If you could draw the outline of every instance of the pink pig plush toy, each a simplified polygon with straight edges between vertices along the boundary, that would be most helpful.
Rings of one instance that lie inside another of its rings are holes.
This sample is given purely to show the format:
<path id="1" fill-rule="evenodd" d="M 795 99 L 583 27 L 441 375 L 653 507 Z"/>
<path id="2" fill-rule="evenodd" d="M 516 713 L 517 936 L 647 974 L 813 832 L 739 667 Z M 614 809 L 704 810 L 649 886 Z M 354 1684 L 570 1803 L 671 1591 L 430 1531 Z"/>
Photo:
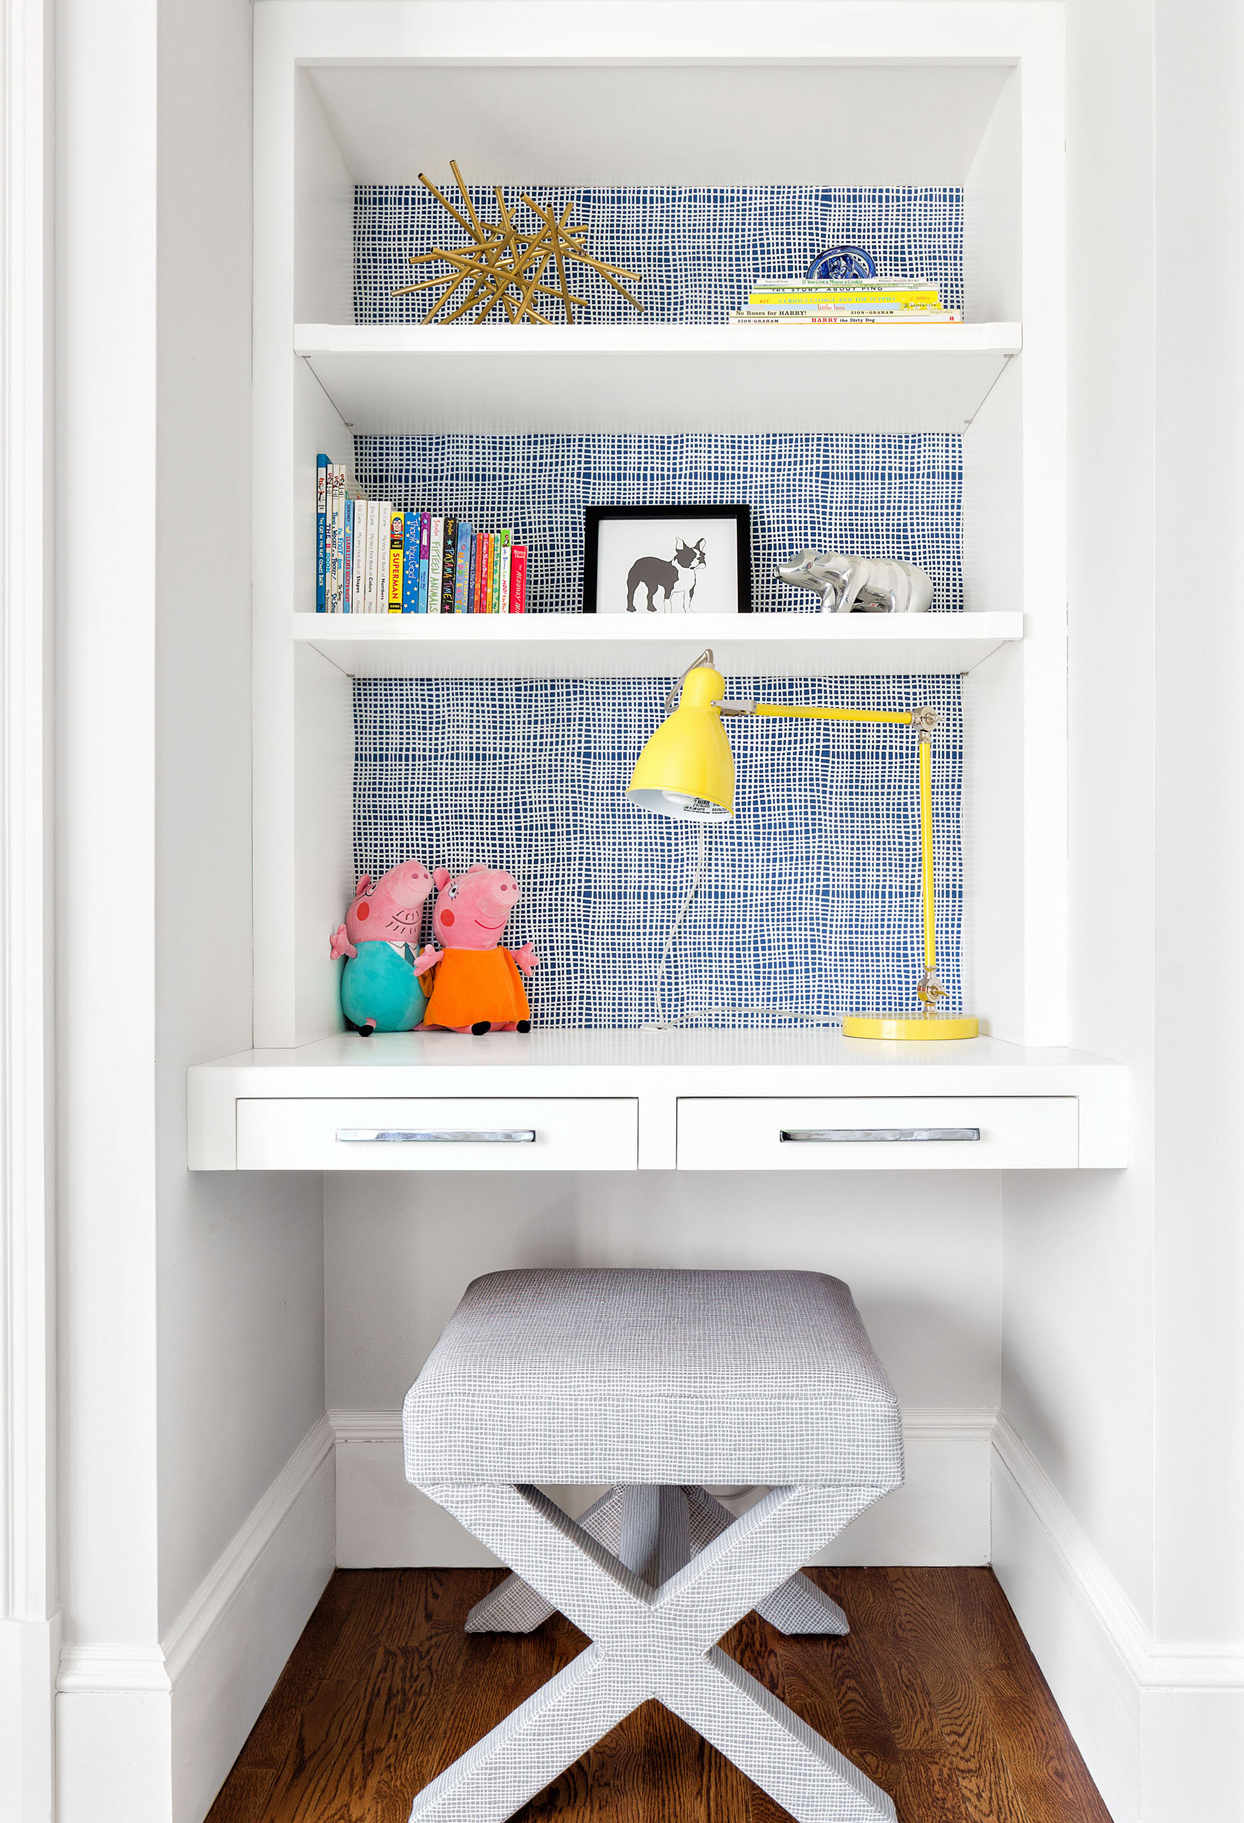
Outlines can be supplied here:
<path id="1" fill-rule="evenodd" d="M 446 869 L 438 868 L 433 876 L 438 890 L 433 919 L 434 936 L 444 945 L 441 955 L 427 948 L 415 963 L 416 972 L 422 974 L 435 965 L 436 973 L 424 1024 L 479 1035 L 491 1029 L 529 1031 L 530 1011 L 520 971 L 529 977 L 539 963 L 530 943 L 515 951 L 499 947 L 499 938 L 520 895 L 520 887 L 510 874 L 475 864 L 464 874 L 453 878 Z"/>
<path id="2" fill-rule="evenodd" d="M 424 904 L 432 889 L 432 877 L 422 862 L 413 859 L 390 870 L 374 883 L 367 874 L 360 878 L 345 921 L 330 938 L 331 958 L 347 957 L 341 981 L 341 1001 L 344 1015 L 365 1037 L 376 1031 L 391 1032 L 412 1030 L 422 1022 L 427 1000 L 416 970 L 416 957 L 410 946 L 418 944 Z M 436 959 L 436 951 L 427 947 L 424 969 Z"/>

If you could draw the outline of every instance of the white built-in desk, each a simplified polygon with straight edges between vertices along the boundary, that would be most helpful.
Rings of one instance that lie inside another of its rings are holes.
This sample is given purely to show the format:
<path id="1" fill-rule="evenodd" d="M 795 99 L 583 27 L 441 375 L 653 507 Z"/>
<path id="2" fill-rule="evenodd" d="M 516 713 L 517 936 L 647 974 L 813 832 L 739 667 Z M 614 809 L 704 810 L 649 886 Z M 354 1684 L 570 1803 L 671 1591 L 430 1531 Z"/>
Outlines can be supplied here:
<path id="1" fill-rule="evenodd" d="M 754 1170 L 1119 1168 L 1127 1164 L 1127 1072 L 1122 1066 L 1075 1051 L 1027 1049 L 990 1038 L 925 1046 L 869 1042 L 820 1031 L 547 1031 L 474 1037 L 441 1033 L 341 1034 L 296 1049 L 247 1051 L 188 1071 L 190 1169 L 369 1170 Z"/>

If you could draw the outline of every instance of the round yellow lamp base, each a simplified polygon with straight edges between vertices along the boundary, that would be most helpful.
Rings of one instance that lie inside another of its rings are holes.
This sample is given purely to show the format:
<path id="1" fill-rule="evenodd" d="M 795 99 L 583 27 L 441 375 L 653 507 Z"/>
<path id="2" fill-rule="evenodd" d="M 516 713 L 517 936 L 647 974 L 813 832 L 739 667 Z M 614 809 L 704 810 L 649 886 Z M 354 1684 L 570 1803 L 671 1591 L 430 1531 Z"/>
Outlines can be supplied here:
<path id="1" fill-rule="evenodd" d="M 970 1039 L 978 1036 L 978 1019 L 970 1016 L 942 1014 L 903 1016 L 846 1016 L 843 1022 L 843 1036 L 879 1040 L 898 1040 L 923 1042 Z"/>

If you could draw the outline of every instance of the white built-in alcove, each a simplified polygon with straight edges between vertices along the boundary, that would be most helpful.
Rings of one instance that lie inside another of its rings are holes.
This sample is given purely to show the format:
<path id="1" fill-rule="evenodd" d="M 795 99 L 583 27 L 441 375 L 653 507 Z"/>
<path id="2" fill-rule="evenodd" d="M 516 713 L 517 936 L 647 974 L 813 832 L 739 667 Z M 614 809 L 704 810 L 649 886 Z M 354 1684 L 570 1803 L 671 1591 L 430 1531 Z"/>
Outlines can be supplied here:
<path id="1" fill-rule="evenodd" d="M 190 1070 L 189 1163 L 198 1172 L 323 1172 L 325 1397 L 335 1448 L 335 1556 L 341 1565 L 480 1562 L 479 1548 L 401 1479 L 399 1400 L 471 1276 L 515 1264 L 808 1266 L 849 1280 L 908 1415 L 908 1487 L 835 1546 L 840 1562 L 986 1562 L 990 1554 L 989 1449 L 1000 1391 L 1001 1171 L 1014 1166 L 1117 1167 L 1126 1161 L 1125 1075 L 1112 1064 L 1067 1051 L 1065 455 L 1061 32 L 1053 8 L 980 4 L 508 6 L 321 0 L 256 8 L 254 402 L 254 1050 Z M 327 944 L 354 887 L 352 677 L 670 679 L 707 638 L 726 675 L 963 677 L 964 992 L 986 1036 L 959 1046 L 871 1047 L 821 1031 L 557 1033 L 472 1040 L 416 1033 L 367 1042 L 344 1032 Z M 963 437 L 963 610 L 906 621 L 766 615 L 634 631 L 588 617 L 353 620 L 312 614 L 316 452 L 353 467 L 354 436 L 533 431 L 947 431 Z M 628 185 L 941 185 L 963 188 L 965 326 L 764 331 L 658 323 L 518 329 L 355 324 L 352 294 L 355 185 L 446 178 L 453 157 L 472 181 Z M 719 1170 L 680 1137 L 680 1101 L 835 1099 L 1015 1115 L 1015 1145 L 897 1170 L 883 1153 L 778 1176 L 756 1155 Z M 542 1107 L 591 1099 L 621 1109 L 606 1172 L 570 1153 L 545 1171 L 350 1169 L 333 1144 L 341 1104 Z"/>
<path id="2" fill-rule="evenodd" d="M 987 1555 L 984 1446 L 997 1389 L 996 1168 L 1122 1164 L 1126 1142 L 1122 1072 L 1067 1051 L 1065 852 L 1064 338 L 1061 51 L 1057 21 L 1041 6 L 714 8 L 709 47 L 704 8 L 487 8 L 328 4 L 262 7 L 256 16 L 254 961 L 256 1051 L 191 1071 L 190 1162 L 201 1169 L 325 1169 L 329 1404 L 337 1413 L 342 1561 L 432 1560 L 451 1547 L 399 1482 L 397 1400 L 467 1278 L 477 1271 L 533 1260 L 816 1264 L 873 1285 L 863 1298 L 937 1466 L 910 1499 L 911 1535 L 860 1548 L 895 1554 Z M 355 436 L 465 432 L 948 431 L 963 436 L 962 611 L 902 620 L 765 614 L 694 625 L 728 675 L 961 675 L 964 699 L 964 990 L 986 1036 L 962 1046 L 877 1047 L 815 1032 L 534 1032 L 529 1039 L 407 1035 L 366 1042 L 344 1032 L 326 942 L 353 888 L 351 677 L 669 678 L 694 655 L 675 623 L 640 629 L 585 616 L 348 618 L 312 614 L 316 452 L 353 467 Z M 656 322 L 521 328 L 354 323 L 354 187 L 446 177 L 452 157 L 475 182 L 620 185 L 911 184 L 963 190 L 963 328 L 762 330 Z M 775 1181 L 763 1152 L 735 1148 L 730 1173 L 706 1171 L 690 1140 L 691 1099 L 840 1096 L 862 1107 L 948 1108 L 1016 1109 L 1019 1138 L 893 1176 L 883 1147 Z M 358 1154 L 334 1144 L 342 1108 L 422 1106 L 552 1112 L 589 1096 L 615 1109 L 595 1177 L 573 1147 L 533 1174 L 347 1167 Z M 975 1467 L 939 1518 L 933 1483 L 970 1459 Z M 628 1174 L 670 1173 L 641 1194 Z"/>

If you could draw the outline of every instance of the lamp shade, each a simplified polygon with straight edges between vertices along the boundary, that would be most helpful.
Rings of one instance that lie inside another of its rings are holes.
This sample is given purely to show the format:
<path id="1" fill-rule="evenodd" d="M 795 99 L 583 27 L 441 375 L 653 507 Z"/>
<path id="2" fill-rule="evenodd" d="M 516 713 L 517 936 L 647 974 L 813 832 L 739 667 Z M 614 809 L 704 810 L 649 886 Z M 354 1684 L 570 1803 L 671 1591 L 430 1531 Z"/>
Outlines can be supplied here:
<path id="1" fill-rule="evenodd" d="M 732 818 L 735 774 L 733 756 L 716 701 L 724 692 L 725 680 L 719 671 L 704 665 L 688 671 L 678 705 L 646 743 L 635 766 L 627 792 L 627 797 L 647 810 L 678 820 L 713 821 Z"/>

